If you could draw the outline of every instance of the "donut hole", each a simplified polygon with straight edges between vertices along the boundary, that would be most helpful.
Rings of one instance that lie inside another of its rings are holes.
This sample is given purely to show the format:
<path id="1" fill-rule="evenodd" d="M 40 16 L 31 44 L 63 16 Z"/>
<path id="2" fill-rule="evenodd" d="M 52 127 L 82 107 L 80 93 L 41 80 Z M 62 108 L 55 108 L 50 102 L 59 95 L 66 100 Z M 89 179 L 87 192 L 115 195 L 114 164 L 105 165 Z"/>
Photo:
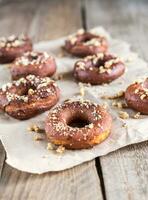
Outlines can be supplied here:
<path id="1" fill-rule="evenodd" d="M 104 66 L 106 61 L 104 60 L 98 60 L 96 64 L 95 65 L 96 68 L 98 68 L 102 66 Z"/>
<path id="2" fill-rule="evenodd" d="M 86 43 L 87 42 L 93 39 L 93 37 L 89 35 L 86 35 L 80 38 L 80 42 Z"/>
<path id="3" fill-rule="evenodd" d="M 91 122 L 85 117 L 87 116 L 75 116 L 71 117 L 67 122 L 67 125 L 74 128 L 81 128 L 85 127 L 85 126 L 90 124 Z"/>
<path id="4" fill-rule="evenodd" d="M 38 59 L 38 55 L 31 55 L 29 58 L 30 61 L 37 60 Z"/>
<path id="5" fill-rule="evenodd" d="M 100 68 L 98 67 L 105 66 L 105 64 L 106 62 L 111 60 L 112 58 L 113 60 L 113 57 L 109 55 L 107 57 L 106 55 L 104 59 L 98 59 L 98 60 L 95 65 L 95 67 Z"/>

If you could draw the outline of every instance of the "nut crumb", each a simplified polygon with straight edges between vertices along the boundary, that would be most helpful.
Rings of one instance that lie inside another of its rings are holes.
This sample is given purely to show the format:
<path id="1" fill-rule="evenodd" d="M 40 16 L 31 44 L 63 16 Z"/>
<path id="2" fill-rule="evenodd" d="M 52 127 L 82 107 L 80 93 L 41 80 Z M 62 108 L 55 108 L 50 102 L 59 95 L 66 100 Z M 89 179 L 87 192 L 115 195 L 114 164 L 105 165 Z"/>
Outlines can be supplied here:
<path id="1" fill-rule="evenodd" d="M 59 146 L 56 150 L 56 152 L 61 154 L 65 152 L 65 147 L 63 146 Z"/>
<path id="2" fill-rule="evenodd" d="M 112 96 L 107 96 L 107 95 L 100 97 L 103 99 L 116 99 L 124 96 L 124 91 L 119 91 L 118 93 Z"/>
<path id="3" fill-rule="evenodd" d="M 129 114 L 127 112 L 121 111 L 119 113 L 119 117 L 123 119 L 128 119 L 129 118 Z"/>
<path id="4" fill-rule="evenodd" d="M 47 146 L 47 150 L 53 150 L 54 149 L 52 143 L 48 143 Z"/>
<path id="5" fill-rule="evenodd" d="M 80 90 L 80 94 L 83 98 L 85 94 L 85 90 L 84 87 L 82 83 L 79 83 Z"/>
<path id="6" fill-rule="evenodd" d="M 125 123 L 121 126 L 127 128 L 127 124 Z"/>
<path id="7" fill-rule="evenodd" d="M 42 136 L 44 135 L 35 135 L 34 138 L 35 141 L 40 141 L 46 139 Z"/>
<path id="8" fill-rule="evenodd" d="M 60 80 L 64 79 L 63 78 L 63 74 L 55 74 L 53 78 L 55 81 Z"/>
<path id="9" fill-rule="evenodd" d="M 92 123 L 87 126 L 91 129 L 94 127 L 93 123 Z"/>
<path id="10" fill-rule="evenodd" d="M 38 126 L 34 124 L 35 125 L 30 125 L 32 126 L 28 127 L 28 131 L 33 132 L 34 132 L 38 133 L 40 130 L 39 126 Z"/>
<path id="11" fill-rule="evenodd" d="M 112 106 L 117 107 L 117 108 L 122 109 L 123 107 L 122 106 L 122 102 L 114 101 L 112 102 Z"/>
<path id="12" fill-rule="evenodd" d="M 107 102 L 104 102 L 102 105 L 102 106 L 104 109 L 108 109 L 109 106 Z"/>
<path id="13" fill-rule="evenodd" d="M 132 117 L 135 119 L 139 119 L 140 118 L 140 114 L 142 113 L 138 112 Z"/>
<path id="14" fill-rule="evenodd" d="M 33 95 L 34 94 L 34 90 L 30 88 L 28 91 L 28 94 Z"/>

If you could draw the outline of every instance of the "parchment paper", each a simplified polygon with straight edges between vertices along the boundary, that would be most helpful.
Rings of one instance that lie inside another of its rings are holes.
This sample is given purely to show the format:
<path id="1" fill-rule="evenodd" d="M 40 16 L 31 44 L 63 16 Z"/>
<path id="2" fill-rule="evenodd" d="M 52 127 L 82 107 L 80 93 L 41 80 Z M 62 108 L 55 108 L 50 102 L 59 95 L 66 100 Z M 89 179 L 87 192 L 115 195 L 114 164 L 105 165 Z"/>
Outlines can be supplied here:
<path id="1" fill-rule="evenodd" d="M 118 118 L 118 110 L 110 106 L 109 111 L 113 117 L 113 125 L 112 132 L 108 139 L 101 144 L 94 147 L 94 148 L 86 150 L 80 150 L 74 151 L 66 150 L 64 154 L 58 154 L 54 151 L 50 151 L 46 149 L 47 143 L 46 141 L 42 141 L 38 142 L 33 140 L 33 134 L 28 134 L 27 128 L 32 124 L 37 124 L 40 126 L 44 126 L 44 120 L 48 112 L 42 114 L 29 120 L 21 121 L 16 120 L 4 114 L 0 114 L 0 138 L 7 154 L 6 162 L 10 165 L 20 170 L 32 173 L 42 173 L 50 171 L 57 171 L 66 169 L 92 159 L 96 157 L 108 154 L 108 153 L 127 145 L 144 141 L 148 139 L 148 116 L 143 116 L 139 119 L 134 119 L 130 118 L 125 120 Z M 109 85 L 86 87 L 86 98 L 101 104 L 106 100 L 99 98 L 103 95 L 113 95 L 122 90 L 125 90 L 128 85 L 134 81 L 148 76 L 148 70 L 147 63 L 138 57 L 135 53 L 131 52 L 129 44 L 122 41 L 113 39 L 102 27 L 98 27 L 92 30 L 107 36 L 110 44 L 110 51 L 122 57 L 126 62 L 127 69 L 125 74 L 121 77 L 110 84 Z M 58 73 L 64 73 L 64 79 L 57 82 L 62 91 L 61 102 L 63 100 L 77 95 L 79 91 L 79 87 L 73 79 L 71 73 L 74 63 L 76 59 L 68 56 L 60 58 L 58 56 L 60 52 L 60 48 L 64 43 L 65 37 L 57 40 L 41 42 L 35 45 L 35 49 L 41 51 L 46 51 L 56 56 L 58 68 Z M 11 80 L 8 65 L 0 65 L 0 85 Z M 131 110 L 127 110 L 131 114 L 135 113 Z M 110 99 L 107 104 L 111 104 Z M 126 127 L 122 125 L 126 123 Z"/>

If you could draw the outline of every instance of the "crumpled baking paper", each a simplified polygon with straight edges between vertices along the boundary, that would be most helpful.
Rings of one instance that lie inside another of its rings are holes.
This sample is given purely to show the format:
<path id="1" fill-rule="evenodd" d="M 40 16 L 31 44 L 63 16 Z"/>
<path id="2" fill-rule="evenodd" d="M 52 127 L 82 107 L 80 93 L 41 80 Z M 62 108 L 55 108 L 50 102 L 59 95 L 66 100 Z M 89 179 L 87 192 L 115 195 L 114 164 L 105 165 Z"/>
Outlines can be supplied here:
<path id="1" fill-rule="evenodd" d="M 85 87 L 86 98 L 98 103 L 102 104 L 106 101 L 109 105 L 109 111 L 112 115 L 113 119 L 113 127 L 110 136 L 102 143 L 90 149 L 84 150 L 66 150 L 63 154 L 59 154 L 51 150 L 47 150 L 47 141 L 34 141 L 33 134 L 28 132 L 27 128 L 32 124 L 36 124 L 40 126 L 44 126 L 44 121 L 48 113 L 46 112 L 31 119 L 23 121 L 16 120 L 3 113 L 0 114 L 0 138 L 6 151 L 7 157 L 6 162 L 13 167 L 26 172 L 35 173 L 39 173 L 39 174 L 51 171 L 58 171 L 70 168 L 84 162 L 109 153 L 127 145 L 148 140 L 148 116 L 141 116 L 140 119 L 135 119 L 131 118 L 124 120 L 119 118 L 118 114 L 119 110 L 111 106 L 112 102 L 111 100 L 105 100 L 100 97 L 106 95 L 108 96 L 113 95 L 122 90 L 125 90 L 128 85 L 134 81 L 148 76 L 148 70 L 147 63 L 138 57 L 138 55 L 130 50 L 130 45 L 123 41 L 114 39 L 101 27 L 97 27 L 92 31 L 104 35 L 108 38 L 110 45 L 109 51 L 118 55 L 124 59 L 127 67 L 126 73 L 121 77 L 108 85 Z M 52 54 L 56 57 L 58 68 L 57 72 L 64 74 L 64 79 L 59 81 L 58 84 L 61 90 L 61 101 L 78 95 L 79 91 L 78 85 L 74 80 L 72 76 L 72 71 L 74 63 L 77 59 L 69 56 L 59 57 L 61 47 L 64 43 L 65 38 L 61 38 L 56 40 L 41 42 L 35 45 L 35 49 L 41 51 L 46 51 Z M 0 65 L 0 85 L 4 84 L 11 80 L 8 65 Z M 130 109 L 126 111 L 132 115 L 136 113 Z"/>

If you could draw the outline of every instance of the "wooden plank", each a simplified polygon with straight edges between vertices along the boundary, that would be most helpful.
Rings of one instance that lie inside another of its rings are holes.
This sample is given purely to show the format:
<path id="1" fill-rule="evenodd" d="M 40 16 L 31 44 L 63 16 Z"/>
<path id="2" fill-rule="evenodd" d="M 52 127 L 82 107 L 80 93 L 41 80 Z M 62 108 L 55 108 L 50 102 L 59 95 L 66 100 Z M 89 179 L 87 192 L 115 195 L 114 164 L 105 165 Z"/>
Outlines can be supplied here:
<path id="1" fill-rule="evenodd" d="M 54 173 L 49 173 L 42 175 L 33 175 L 25 173 L 20 172 L 12 168 L 7 165 L 4 170 L 1 182 L 0 193 L 0 199 L 9 199 L 13 200 L 22 199 L 37 199 L 35 200 L 45 199 L 43 200 L 50 199 L 63 200 L 67 199 L 71 200 L 72 199 L 103 199 L 98 194 L 99 187 L 99 183 L 94 164 L 94 162 L 90 162 L 84 164 L 65 171 Z"/>
<path id="2" fill-rule="evenodd" d="M 47 173 L 43 175 L 34 175 L 26 173 L 21 172 L 7 165 L 5 165 L 0 183 L 0 199 L 3 200 L 8 199 L 6 200 L 13 199 L 15 200 L 20 199 L 58 199 L 56 200 L 75 199 L 85 200 L 94 199 L 92 200 L 102 199 L 102 195 L 101 191 L 99 178 L 97 174 L 95 165 L 95 161 L 91 161 L 78 166 L 68 170 L 56 173 Z M 59 1 L 44 1 L 43 3 L 40 1 L 19 1 L 7 3 L 2 4 L 0 8 L 0 26 L 4 28 L 0 30 L 0 35 L 8 35 L 14 33 L 18 33 L 21 31 L 25 31 L 32 35 L 35 41 L 55 38 L 72 32 L 81 27 L 80 8 L 79 1 L 71 1 L 65 0 Z"/>
<path id="3" fill-rule="evenodd" d="M 115 1 L 117 0 L 109 1 L 106 0 L 102 1 L 93 0 L 95 1 L 85 1 L 86 13 L 86 17 L 87 27 L 89 28 L 100 25 L 104 26 L 114 37 L 120 38 L 125 40 L 132 44 L 133 49 L 137 51 L 141 56 L 148 60 L 148 55 L 146 51 L 148 43 L 148 31 L 147 27 L 148 11 L 148 2 L 144 0 L 140 1 L 130 0 L 132 1 L 125 0 Z M 132 199 L 136 200 L 143 199 L 147 199 L 148 195 L 148 159 L 147 155 L 148 149 L 148 142 L 137 144 L 138 145 L 133 145 L 100 158 L 100 160 L 104 182 L 106 199 L 109 200 L 121 200 Z"/>
<path id="4" fill-rule="evenodd" d="M 4 164 L 5 158 L 5 152 L 3 147 L 1 143 L 1 140 L 0 142 L 0 179 L 1 177 L 1 176 Z"/>

